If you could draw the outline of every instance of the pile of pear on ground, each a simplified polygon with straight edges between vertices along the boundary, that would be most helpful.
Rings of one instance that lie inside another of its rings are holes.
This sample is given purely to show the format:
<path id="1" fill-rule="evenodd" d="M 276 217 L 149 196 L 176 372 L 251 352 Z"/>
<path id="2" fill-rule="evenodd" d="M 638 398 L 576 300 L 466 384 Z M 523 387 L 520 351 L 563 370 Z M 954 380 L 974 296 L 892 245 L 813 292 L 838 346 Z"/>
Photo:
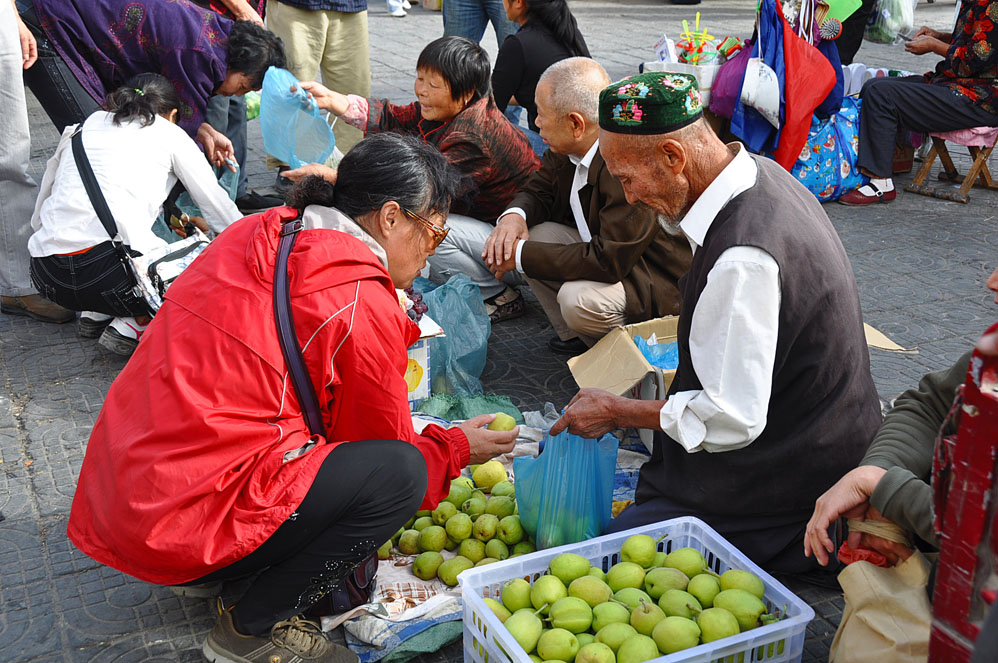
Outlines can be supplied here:
<path id="1" fill-rule="evenodd" d="M 379 559 L 390 560 L 393 550 L 405 556 L 417 555 L 412 565 L 413 574 L 424 580 L 438 578 L 449 586 L 457 585 L 457 576 L 464 570 L 536 551 L 536 547 L 525 532 L 519 519 L 514 486 L 509 480 L 504 466 L 497 460 L 469 467 L 471 477 L 459 477 L 451 482 L 449 494 L 434 510 L 419 510 L 378 552 Z M 441 551 L 453 552 L 457 556 L 446 560 Z"/>
<path id="2" fill-rule="evenodd" d="M 551 559 L 546 573 L 531 583 L 519 577 L 502 584 L 500 595 L 484 601 L 535 663 L 638 663 L 734 635 L 778 619 L 776 615 L 767 615 L 763 598 L 765 587 L 761 580 L 750 572 L 734 569 L 718 575 L 709 569 L 702 552 L 686 546 L 666 554 L 657 551 L 660 540 L 637 534 L 625 540 L 619 555 L 620 561 L 604 572 L 579 555 L 567 552 Z"/>

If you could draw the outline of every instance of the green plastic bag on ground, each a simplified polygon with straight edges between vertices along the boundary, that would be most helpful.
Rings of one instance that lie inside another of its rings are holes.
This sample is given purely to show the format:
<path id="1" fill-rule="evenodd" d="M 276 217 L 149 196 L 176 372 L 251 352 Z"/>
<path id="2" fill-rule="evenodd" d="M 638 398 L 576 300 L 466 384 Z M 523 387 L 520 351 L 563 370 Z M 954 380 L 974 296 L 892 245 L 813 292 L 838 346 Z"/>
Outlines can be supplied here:
<path id="1" fill-rule="evenodd" d="M 508 397 L 492 394 L 487 395 L 483 394 L 471 396 L 455 396 L 447 394 L 434 394 L 420 404 L 416 411 L 435 416 L 451 421 L 468 419 L 483 414 L 491 414 L 503 412 L 513 417 L 518 425 L 524 424 L 523 414 L 512 403 Z"/>

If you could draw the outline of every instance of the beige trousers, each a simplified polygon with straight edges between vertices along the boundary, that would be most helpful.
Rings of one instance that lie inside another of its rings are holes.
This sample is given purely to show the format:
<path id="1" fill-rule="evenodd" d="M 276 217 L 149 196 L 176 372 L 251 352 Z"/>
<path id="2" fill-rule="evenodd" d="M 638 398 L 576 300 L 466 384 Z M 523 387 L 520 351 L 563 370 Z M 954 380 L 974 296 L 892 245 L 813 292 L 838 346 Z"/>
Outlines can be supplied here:
<path id="1" fill-rule="evenodd" d="M 368 23 L 367 11 L 352 13 L 329 10 L 304 10 L 273 0 L 268 0 L 266 10 L 266 26 L 283 40 L 288 61 L 288 70 L 301 81 L 321 79 L 325 86 L 340 93 L 369 97 L 371 92 Z M 338 120 L 333 126 L 337 148 L 344 154 L 364 137 L 362 131 Z M 284 164 L 268 155 L 267 164 L 270 170 Z"/>
<path id="2" fill-rule="evenodd" d="M 578 337 L 591 346 L 614 327 L 625 323 L 626 294 L 621 282 L 609 283 L 581 280 L 564 282 L 533 279 L 527 275 L 526 279 L 541 304 L 558 337 L 563 341 Z M 581 237 L 577 230 L 558 223 L 545 222 L 530 228 L 529 240 L 565 244 L 582 242 Z"/>

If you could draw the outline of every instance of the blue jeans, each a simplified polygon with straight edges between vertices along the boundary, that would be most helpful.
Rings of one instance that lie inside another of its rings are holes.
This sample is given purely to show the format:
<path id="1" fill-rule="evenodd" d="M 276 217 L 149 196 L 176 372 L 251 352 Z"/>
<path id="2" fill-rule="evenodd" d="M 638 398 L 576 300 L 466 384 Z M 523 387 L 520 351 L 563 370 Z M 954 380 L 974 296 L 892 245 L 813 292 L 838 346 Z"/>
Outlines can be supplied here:
<path id="1" fill-rule="evenodd" d="M 515 126 L 519 128 L 525 135 L 530 143 L 532 149 L 538 157 L 542 157 L 546 151 L 547 147 L 539 133 L 528 128 L 520 125 L 520 119 L 522 115 L 523 108 L 519 106 L 509 105 L 504 112 L 505 117 Z"/>
<path id="2" fill-rule="evenodd" d="M 490 20 L 495 30 L 497 43 L 501 46 L 506 37 L 516 32 L 518 26 L 507 18 L 502 0 L 443 0 L 442 7 L 444 27 L 444 36 L 458 36 L 465 37 L 477 43 L 481 41 Z"/>

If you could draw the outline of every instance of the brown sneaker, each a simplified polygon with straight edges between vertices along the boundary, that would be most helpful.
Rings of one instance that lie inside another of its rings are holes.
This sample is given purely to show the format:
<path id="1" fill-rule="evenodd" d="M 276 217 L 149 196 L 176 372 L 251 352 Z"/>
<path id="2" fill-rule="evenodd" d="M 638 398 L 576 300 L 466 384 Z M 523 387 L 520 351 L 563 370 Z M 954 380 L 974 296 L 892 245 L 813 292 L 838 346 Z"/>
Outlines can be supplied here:
<path id="1" fill-rule="evenodd" d="M 0 313 L 27 316 L 40 321 L 60 324 L 75 320 L 75 312 L 58 305 L 37 294 L 16 297 L 3 296 L 0 300 Z"/>
<path id="2" fill-rule="evenodd" d="M 331 642 L 325 637 L 317 623 L 296 616 L 273 625 L 269 638 L 242 635 L 235 630 L 230 609 L 222 612 L 217 624 L 207 637 L 202 651 L 207 660 L 213 663 L 290 663 L 302 661 L 314 661 L 318 663 L 358 663 L 358 657 L 347 648 Z"/>

